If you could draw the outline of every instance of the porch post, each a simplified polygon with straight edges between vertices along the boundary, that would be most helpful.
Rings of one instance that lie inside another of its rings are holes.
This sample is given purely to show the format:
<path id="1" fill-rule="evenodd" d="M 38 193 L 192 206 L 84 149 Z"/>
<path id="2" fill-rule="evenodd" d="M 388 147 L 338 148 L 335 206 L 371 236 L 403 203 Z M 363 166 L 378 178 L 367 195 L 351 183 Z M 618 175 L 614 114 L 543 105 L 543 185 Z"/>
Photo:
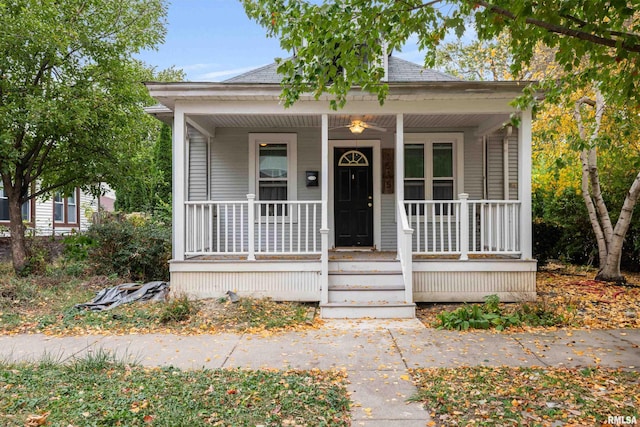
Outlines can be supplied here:
<path id="1" fill-rule="evenodd" d="M 395 187 L 396 195 L 396 199 L 404 203 L 404 127 L 403 114 L 401 113 L 396 116 L 396 154 L 395 158 L 396 168 L 395 174 L 396 178 Z"/>
<path id="2" fill-rule="evenodd" d="M 321 273 L 320 277 L 321 299 L 321 304 L 328 304 L 328 236 L 329 232 L 328 225 L 328 214 L 329 176 L 329 166 L 328 162 L 329 158 L 328 133 L 328 114 L 322 114 L 321 121 L 321 171 L 320 175 L 321 185 L 321 226 L 320 230 L 321 244 Z"/>
<path id="3" fill-rule="evenodd" d="M 186 143 L 185 139 L 186 133 L 185 128 L 186 124 L 183 110 L 177 103 L 174 114 L 173 137 L 173 158 L 172 163 L 173 177 L 172 228 L 172 242 L 173 252 L 172 256 L 173 260 L 184 260 L 185 256 L 185 243 L 186 239 L 185 216 L 186 182 L 186 169 L 185 165 L 186 157 Z"/>
<path id="4" fill-rule="evenodd" d="M 518 197 L 520 200 L 520 247 L 522 259 L 532 259 L 532 205 L 531 196 L 532 151 L 531 149 L 532 139 L 531 120 L 532 122 L 531 108 L 521 112 L 521 121 L 518 132 L 518 191 Z"/>
<path id="5" fill-rule="evenodd" d="M 397 203 L 404 205 L 404 135 L 403 114 L 396 114 L 396 130 L 395 153 L 395 191 L 396 195 L 395 199 Z M 396 259 L 400 260 L 400 256 L 401 248 L 400 249 L 402 228 L 401 221 L 398 215 L 399 206 L 396 206 L 395 212 L 397 228 L 396 244 L 397 248 L 397 252 Z"/>

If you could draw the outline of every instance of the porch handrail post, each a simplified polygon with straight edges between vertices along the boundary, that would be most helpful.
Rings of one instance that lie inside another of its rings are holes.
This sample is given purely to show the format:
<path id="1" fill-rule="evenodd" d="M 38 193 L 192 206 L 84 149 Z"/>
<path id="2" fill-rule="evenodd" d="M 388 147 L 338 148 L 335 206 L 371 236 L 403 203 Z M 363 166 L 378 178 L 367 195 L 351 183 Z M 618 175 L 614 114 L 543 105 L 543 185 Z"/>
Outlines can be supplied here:
<path id="1" fill-rule="evenodd" d="M 412 260 L 412 238 L 414 230 L 412 229 L 403 229 L 404 236 L 403 243 L 405 247 L 404 250 L 404 255 L 405 259 L 402 260 L 404 267 L 405 300 L 406 303 L 413 303 L 413 276 L 412 269 L 413 271 Z"/>
<path id="2" fill-rule="evenodd" d="M 248 253 L 247 260 L 251 261 L 255 260 L 255 221 L 255 194 L 247 194 L 248 206 L 248 223 L 247 227 L 248 245 Z"/>
<path id="3" fill-rule="evenodd" d="M 469 211 L 468 200 L 469 194 L 465 193 L 459 194 L 460 204 L 460 249 L 461 251 L 459 260 L 468 260 L 469 244 Z"/>
<path id="4" fill-rule="evenodd" d="M 321 299 L 321 304 L 328 304 L 328 240 L 329 228 L 320 228 L 321 240 L 321 273 L 320 277 Z"/>

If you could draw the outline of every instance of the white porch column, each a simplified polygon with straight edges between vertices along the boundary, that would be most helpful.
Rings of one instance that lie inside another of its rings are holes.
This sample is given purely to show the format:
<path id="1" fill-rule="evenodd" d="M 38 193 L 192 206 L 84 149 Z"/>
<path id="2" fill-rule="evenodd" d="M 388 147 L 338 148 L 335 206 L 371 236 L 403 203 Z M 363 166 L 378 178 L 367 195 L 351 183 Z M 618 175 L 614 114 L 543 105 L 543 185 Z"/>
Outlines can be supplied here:
<path id="1" fill-rule="evenodd" d="M 321 274 L 320 278 L 321 296 L 321 304 L 328 303 L 328 237 L 329 232 L 328 225 L 329 169 L 328 120 L 328 114 L 322 114 L 321 119 L 321 170 L 320 174 L 321 188 L 321 227 L 320 232 L 321 236 Z"/>
<path id="2" fill-rule="evenodd" d="M 396 199 L 400 201 L 404 202 L 404 127 L 403 114 L 401 113 L 396 115 L 396 151 L 395 160 L 396 168 L 395 175 L 396 181 L 395 183 Z"/>
<path id="3" fill-rule="evenodd" d="M 532 206 L 531 195 L 532 187 L 531 183 L 532 165 L 532 148 L 531 123 L 532 119 L 531 110 L 527 109 L 521 113 L 521 121 L 518 132 L 518 197 L 521 203 L 520 210 L 520 235 L 521 259 L 530 259 L 533 257 L 532 250 Z"/>
<path id="4" fill-rule="evenodd" d="M 462 193 L 458 195 L 460 202 L 460 249 L 461 252 L 459 260 L 468 260 L 469 242 L 469 209 L 468 202 L 469 194 L 465 193 Z"/>
<path id="5" fill-rule="evenodd" d="M 172 246 L 173 250 L 172 258 L 175 260 L 184 260 L 185 254 L 186 231 L 185 222 L 185 209 L 187 172 L 186 167 L 186 126 L 184 113 L 180 105 L 177 103 L 174 114 L 172 160 L 173 180 L 172 197 L 173 201 L 172 212 Z"/>

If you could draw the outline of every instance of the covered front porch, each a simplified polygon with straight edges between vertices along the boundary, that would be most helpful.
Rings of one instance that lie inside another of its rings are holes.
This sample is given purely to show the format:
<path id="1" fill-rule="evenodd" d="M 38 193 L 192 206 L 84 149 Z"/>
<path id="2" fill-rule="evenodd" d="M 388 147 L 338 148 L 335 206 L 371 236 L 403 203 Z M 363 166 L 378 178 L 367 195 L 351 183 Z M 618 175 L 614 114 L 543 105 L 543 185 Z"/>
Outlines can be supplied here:
<path id="1" fill-rule="evenodd" d="M 198 297 L 220 297 L 229 289 L 243 294 L 280 300 L 320 301 L 324 317 L 413 317 L 415 301 L 481 301 L 484 296 L 497 293 L 504 301 L 535 298 L 535 262 L 531 255 L 530 111 L 520 112 L 519 128 L 507 126 L 513 108 L 508 104 L 517 88 L 511 86 L 486 95 L 465 83 L 454 93 L 431 94 L 406 91 L 390 97 L 383 107 L 365 95 L 349 102 L 345 110 L 335 113 L 320 101 L 304 99 L 286 111 L 277 101 L 277 88 L 265 90 L 260 99 L 242 100 L 238 92 L 228 101 L 229 92 L 217 96 L 218 87 L 182 89 L 179 95 L 169 86 L 150 90 L 154 96 L 170 107 L 155 113 L 172 118 L 174 133 L 173 258 L 170 265 L 173 289 Z M 365 137 L 349 129 L 354 116 L 375 124 L 375 129 L 364 128 Z M 262 162 L 271 146 L 281 151 L 287 160 Z"/>

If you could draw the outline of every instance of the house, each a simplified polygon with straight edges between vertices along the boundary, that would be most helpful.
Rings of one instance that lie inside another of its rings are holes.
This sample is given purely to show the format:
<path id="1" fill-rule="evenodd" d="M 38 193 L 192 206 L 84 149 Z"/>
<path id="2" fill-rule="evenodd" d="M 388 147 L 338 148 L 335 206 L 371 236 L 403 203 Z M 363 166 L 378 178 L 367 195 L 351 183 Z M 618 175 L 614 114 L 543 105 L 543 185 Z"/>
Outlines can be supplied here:
<path id="1" fill-rule="evenodd" d="M 27 225 L 28 232 L 38 235 L 57 235 L 68 234 L 75 231 L 86 231 L 91 224 L 93 213 L 101 209 L 106 210 L 113 209 L 115 194 L 110 188 L 106 187 L 105 195 L 98 198 L 78 188 L 71 194 L 66 196 L 59 192 L 48 198 L 37 198 L 23 204 L 22 211 L 23 220 Z M 8 200 L 0 186 L 0 226 L 9 227 L 9 215 Z"/>
<path id="2" fill-rule="evenodd" d="M 284 108 L 279 99 L 281 89 L 275 63 L 219 83 L 147 83 L 150 94 L 161 103 L 147 111 L 173 126 L 173 258 L 170 264 L 172 289 L 197 297 L 221 297 L 229 289 L 242 295 L 265 296 L 280 300 L 320 301 L 322 317 L 415 317 L 415 301 L 482 301 L 486 295 L 497 294 L 504 302 L 535 298 L 536 261 L 532 257 L 531 184 L 531 111 L 518 111 L 509 103 L 522 92 L 523 82 L 466 82 L 389 55 L 385 63 L 389 94 L 382 107 L 374 96 L 354 89 L 342 111 L 330 110 L 328 99 L 304 96 L 291 108 Z M 512 114 L 520 115 L 519 128 L 507 125 Z"/>

